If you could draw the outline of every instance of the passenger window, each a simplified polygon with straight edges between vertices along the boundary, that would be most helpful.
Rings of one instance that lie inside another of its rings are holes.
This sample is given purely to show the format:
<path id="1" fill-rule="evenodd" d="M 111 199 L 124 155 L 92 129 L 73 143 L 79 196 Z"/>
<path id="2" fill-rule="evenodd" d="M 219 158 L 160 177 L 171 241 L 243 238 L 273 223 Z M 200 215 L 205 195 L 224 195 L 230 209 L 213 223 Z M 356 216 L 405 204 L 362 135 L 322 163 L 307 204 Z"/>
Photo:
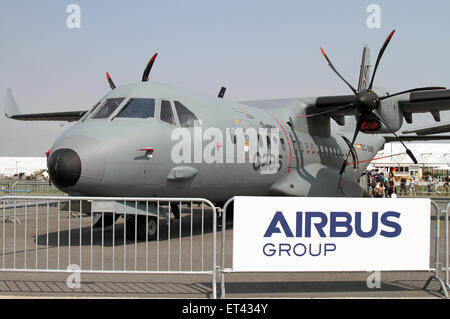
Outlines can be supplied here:
<path id="1" fill-rule="evenodd" d="M 283 138 L 281 138 L 280 141 L 281 146 L 282 150 L 282 151 L 286 151 L 286 147 L 285 142 Z"/>
<path id="2" fill-rule="evenodd" d="M 260 134 L 256 135 L 258 136 L 258 144 L 261 149 L 264 145 L 263 144 L 263 139 Z"/>
<path id="3" fill-rule="evenodd" d="M 99 109 L 92 118 L 94 119 L 103 118 L 108 118 L 117 108 L 122 102 L 125 98 L 110 98 L 112 99 L 107 99 L 105 102 Z"/>
<path id="4" fill-rule="evenodd" d="M 198 120 L 196 116 L 187 108 L 181 103 L 178 101 L 174 101 L 176 112 L 177 112 L 181 127 L 192 127 L 197 126 L 199 125 L 195 123 L 197 122 L 198 124 Z"/>
<path id="5" fill-rule="evenodd" d="M 310 144 L 311 148 L 311 152 L 314 154 L 315 154 L 315 150 L 314 145 L 313 143 Z"/>
<path id="6" fill-rule="evenodd" d="M 122 109 L 117 116 L 119 118 L 140 118 L 144 119 L 149 118 L 153 118 L 155 109 L 155 99 L 137 98 L 131 98 L 128 102 Z"/>
<path id="7" fill-rule="evenodd" d="M 162 100 L 161 103 L 161 110 L 160 119 L 165 122 L 175 125 L 175 121 L 174 116 L 172 110 L 171 104 L 170 102 L 166 100 Z"/>
<path id="8" fill-rule="evenodd" d="M 234 129 L 232 129 L 230 130 L 230 134 L 231 142 L 234 144 L 238 143 L 237 142 L 237 138 L 235 134 Z"/>

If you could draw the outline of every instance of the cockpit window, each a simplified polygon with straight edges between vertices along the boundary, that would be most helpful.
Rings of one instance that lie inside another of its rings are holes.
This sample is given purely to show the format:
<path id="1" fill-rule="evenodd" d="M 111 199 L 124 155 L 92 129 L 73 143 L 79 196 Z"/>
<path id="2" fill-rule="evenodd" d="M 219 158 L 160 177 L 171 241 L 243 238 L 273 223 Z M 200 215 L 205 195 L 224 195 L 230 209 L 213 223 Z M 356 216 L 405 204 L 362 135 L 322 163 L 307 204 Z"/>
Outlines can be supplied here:
<path id="1" fill-rule="evenodd" d="M 119 118 L 144 118 L 142 119 L 149 118 L 154 118 L 155 108 L 155 100 L 146 98 L 131 98 L 118 114 L 116 117 Z"/>
<path id="2" fill-rule="evenodd" d="M 98 102 L 87 112 L 86 113 L 82 118 L 81 121 L 84 122 L 96 109 L 101 103 L 103 101 L 100 101 Z"/>
<path id="3" fill-rule="evenodd" d="M 174 101 L 175 107 L 177 112 L 181 127 L 190 127 L 199 126 L 197 117 L 187 108 L 181 103 L 178 101 Z"/>
<path id="4" fill-rule="evenodd" d="M 103 118 L 108 118 L 117 108 L 122 102 L 125 99 L 121 97 L 122 98 L 115 98 L 107 99 L 105 102 L 98 110 L 92 118 L 94 119 Z"/>
<path id="5" fill-rule="evenodd" d="M 175 119 L 172 110 L 171 104 L 169 101 L 165 100 L 161 100 L 161 110 L 160 119 L 163 121 L 167 122 L 167 123 L 175 125 Z"/>

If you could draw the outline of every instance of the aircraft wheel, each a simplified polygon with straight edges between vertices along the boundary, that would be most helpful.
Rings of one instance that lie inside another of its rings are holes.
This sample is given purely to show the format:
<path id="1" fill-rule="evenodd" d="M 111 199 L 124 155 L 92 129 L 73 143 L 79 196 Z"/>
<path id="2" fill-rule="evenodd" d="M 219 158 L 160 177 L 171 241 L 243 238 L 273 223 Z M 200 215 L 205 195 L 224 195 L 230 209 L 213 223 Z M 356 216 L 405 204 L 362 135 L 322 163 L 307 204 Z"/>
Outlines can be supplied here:
<path id="1" fill-rule="evenodd" d="M 113 214 L 111 213 L 104 213 L 103 218 L 104 219 L 103 226 L 106 227 L 111 226 L 120 216 L 119 214 L 115 214 L 115 218 L 113 221 Z M 92 213 L 94 214 L 93 223 L 93 228 L 101 228 L 102 226 L 102 213 Z"/>
<path id="2" fill-rule="evenodd" d="M 175 219 L 179 219 L 180 217 L 180 209 L 177 203 L 171 203 L 171 211 L 173 214 L 175 218 Z"/>
<path id="3" fill-rule="evenodd" d="M 137 218 L 137 230 L 135 224 L 135 216 L 131 216 L 127 218 L 126 225 L 126 237 L 131 240 L 135 240 L 135 236 L 137 232 L 137 240 L 146 240 L 146 237 L 150 241 L 157 238 L 158 221 L 155 216 L 148 216 L 148 226 L 146 223 L 147 221 L 146 216 L 138 215 Z"/>
<path id="4" fill-rule="evenodd" d="M 234 203 L 232 203 L 227 207 L 226 214 L 226 222 L 227 224 L 231 224 L 233 223 L 234 207 Z"/>
<path id="5" fill-rule="evenodd" d="M 227 207 L 226 214 L 226 223 L 227 225 L 231 225 L 233 222 L 234 207 L 233 203 Z M 218 227 L 222 227 L 222 221 L 223 215 L 218 212 L 217 213 L 217 221 Z M 219 203 L 215 206 L 219 207 L 223 207 L 224 204 Z"/>

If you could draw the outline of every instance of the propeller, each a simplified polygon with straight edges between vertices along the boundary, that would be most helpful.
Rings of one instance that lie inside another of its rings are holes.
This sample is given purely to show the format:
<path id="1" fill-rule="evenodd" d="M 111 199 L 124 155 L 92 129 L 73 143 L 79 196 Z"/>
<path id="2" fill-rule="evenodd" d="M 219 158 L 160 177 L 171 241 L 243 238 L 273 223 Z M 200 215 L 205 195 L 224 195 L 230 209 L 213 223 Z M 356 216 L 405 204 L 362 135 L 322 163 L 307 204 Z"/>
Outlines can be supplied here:
<path id="1" fill-rule="evenodd" d="M 395 32 L 394 29 L 388 36 L 384 42 L 378 54 L 370 82 L 367 88 L 361 87 L 359 91 L 354 88 L 336 69 L 322 47 L 320 49 L 327 63 L 330 67 L 346 84 L 350 88 L 354 94 L 353 101 L 350 102 L 352 96 L 347 96 L 334 100 L 336 101 L 321 99 L 322 107 L 328 107 L 331 105 L 338 107 L 327 112 L 332 112 L 338 109 L 354 110 L 356 119 L 356 125 L 351 143 L 353 146 L 360 131 L 366 129 L 375 123 L 375 127 L 379 128 L 379 122 L 383 123 L 392 133 L 405 148 L 408 155 L 415 164 L 417 164 L 417 160 L 411 151 L 406 146 L 401 139 L 389 125 L 378 110 L 380 106 L 380 101 L 402 94 L 418 91 L 434 90 L 445 89 L 445 87 L 425 87 L 415 88 L 380 97 L 372 90 L 376 73 L 378 69 L 380 61 L 387 47 Z M 348 163 L 348 158 L 351 154 L 351 150 L 349 150 L 339 172 L 339 181 L 338 188 L 340 187 L 341 177 Z M 322 115 L 326 112 L 317 112 L 308 116 Z M 359 83 L 362 83 L 361 78 L 362 74 L 360 74 Z"/>
<path id="2" fill-rule="evenodd" d="M 116 87 L 110 76 L 108 72 L 106 72 L 106 77 L 108 82 L 111 89 L 115 89 Z"/>
<path id="3" fill-rule="evenodd" d="M 149 74 L 158 54 L 156 52 L 151 59 L 149 61 L 144 71 L 142 78 L 142 82 L 144 82 L 148 81 L 149 75 Z"/>
<path id="4" fill-rule="evenodd" d="M 142 82 L 147 82 L 149 78 L 149 75 L 155 61 L 158 54 L 159 53 L 155 53 L 152 57 L 147 64 L 142 77 Z M 106 72 L 106 75 L 107 81 L 111 89 L 115 89 L 116 87 L 116 86 L 112 80 L 112 79 L 108 72 Z"/>

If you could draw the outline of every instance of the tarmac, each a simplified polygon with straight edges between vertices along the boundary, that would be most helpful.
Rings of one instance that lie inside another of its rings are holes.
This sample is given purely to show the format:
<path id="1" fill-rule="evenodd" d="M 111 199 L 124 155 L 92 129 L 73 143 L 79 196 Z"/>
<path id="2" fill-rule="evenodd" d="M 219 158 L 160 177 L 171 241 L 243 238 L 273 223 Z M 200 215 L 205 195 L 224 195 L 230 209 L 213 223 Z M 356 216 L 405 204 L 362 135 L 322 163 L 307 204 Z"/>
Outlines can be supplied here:
<path id="1" fill-rule="evenodd" d="M 80 287 L 70 288 L 67 282 L 71 273 L 65 272 L 6 271 L 0 271 L 0 298 L 95 298 L 206 299 L 212 297 L 212 289 L 211 274 L 201 274 L 133 273 L 133 270 L 141 270 L 143 266 L 161 270 L 211 269 L 212 233 L 212 214 L 204 214 L 204 230 L 197 221 L 193 223 L 193 237 L 185 236 L 184 225 L 179 237 L 179 221 L 175 221 L 171 224 L 170 241 L 166 230 L 160 232 L 163 239 L 155 243 L 138 242 L 126 240 L 126 246 L 119 235 L 115 239 L 116 270 L 131 269 L 129 273 L 80 273 Z M 225 274 L 226 299 L 278 299 L 299 298 L 312 299 L 349 298 L 444 299 L 439 282 L 432 279 L 426 290 L 424 287 L 428 279 L 434 275 L 432 271 L 379 272 L 380 285 L 370 288 L 368 283 L 374 274 L 367 272 L 347 272 L 231 273 Z M 76 264 L 79 256 L 78 233 L 67 232 L 62 225 L 59 234 L 53 229 L 48 238 L 48 246 L 45 232 L 45 223 L 39 220 L 39 236 L 27 238 L 19 230 L 19 223 L 16 227 L 17 247 L 27 247 L 22 252 L 17 249 L 16 267 L 25 263 L 32 268 L 34 264 L 44 265 L 47 261 L 45 252 L 49 252 L 49 269 L 55 269 L 56 246 L 53 241 L 57 238 L 61 244 L 57 268 L 64 270 L 69 260 Z M 90 254 L 95 257 L 93 263 L 96 270 L 101 266 L 97 257 L 102 256 L 102 260 L 111 260 L 112 244 L 110 234 L 102 237 L 97 234 L 94 240 L 94 246 Z M 434 238 L 436 230 L 436 217 L 432 207 L 430 268 L 434 267 Z M 232 226 L 226 228 L 227 243 L 226 248 L 226 267 L 230 266 L 232 255 Z M 153 252 L 159 250 L 159 264 L 152 264 L 154 255 L 145 255 L 143 247 Z M 217 263 L 220 264 L 221 231 L 217 231 Z M 83 269 L 89 266 L 89 252 L 83 251 Z M 444 241 L 440 239 L 440 262 L 443 263 Z M 89 237 L 82 233 L 83 237 L 82 244 L 90 247 Z M 220 297 L 220 277 L 218 273 L 217 278 L 217 297 Z M 442 217 L 439 224 L 441 237 L 444 232 L 444 221 Z M 435 200 L 441 208 L 445 208 L 447 200 Z M 70 256 L 62 254 L 69 246 L 72 242 Z M 101 239 L 105 245 L 105 250 L 101 251 L 98 244 Z M 122 226 L 119 221 L 115 227 L 118 235 Z M 12 260 L 6 259 L 6 268 L 13 268 L 10 264 Z M 71 218 L 71 223 L 78 224 L 79 220 Z M 28 223 L 28 229 L 34 229 L 35 225 Z M 37 237 L 39 249 L 33 244 Z M 14 223 L 7 223 L 4 227 L 12 227 Z M 188 251 L 195 246 L 192 256 Z M 440 271 L 439 277 L 444 279 L 444 274 Z M 12 236 L 13 232 L 7 231 L 7 236 Z M 177 257 L 181 250 L 183 258 Z M 202 251 L 196 249 L 201 246 Z"/>

